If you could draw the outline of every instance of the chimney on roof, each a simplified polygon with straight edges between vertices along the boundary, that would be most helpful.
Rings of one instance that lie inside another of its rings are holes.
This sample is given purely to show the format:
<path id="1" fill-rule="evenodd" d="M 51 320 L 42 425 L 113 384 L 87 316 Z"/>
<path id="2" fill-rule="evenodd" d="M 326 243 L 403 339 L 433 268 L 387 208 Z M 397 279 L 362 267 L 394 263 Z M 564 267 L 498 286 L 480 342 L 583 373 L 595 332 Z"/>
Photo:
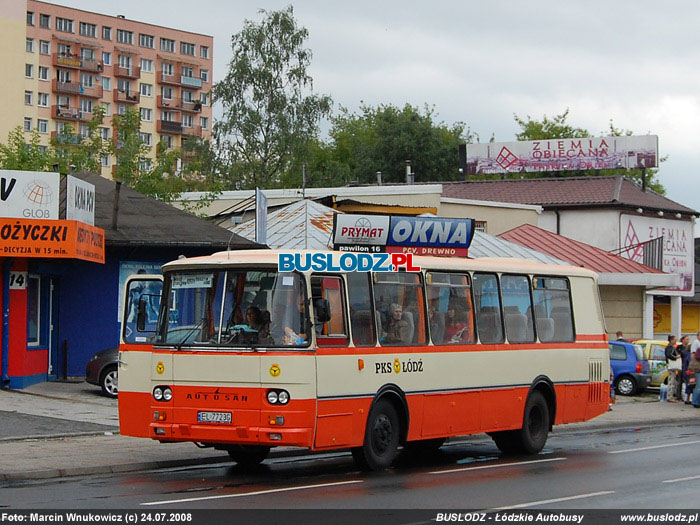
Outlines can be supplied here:
<path id="1" fill-rule="evenodd" d="M 405 161 L 406 165 L 406 184 L 410 185 L 414 183 L 414 174 L 412 171 L 412 162 L 411 160 L 407 160 Z"/>
<path id="2" fill-rule="evenodd" d="M 381 171 L 377 171 L 376 174 L 377 181 L 377 185 L 380 186 L 382 185 L 382 173 Z"/>
<path id="3" fill-rule="evenodd" d="M 125 19 L 125 15 L 120 14 L 116 16 L 118 17 L 117 18 L 121 19 Z"/>

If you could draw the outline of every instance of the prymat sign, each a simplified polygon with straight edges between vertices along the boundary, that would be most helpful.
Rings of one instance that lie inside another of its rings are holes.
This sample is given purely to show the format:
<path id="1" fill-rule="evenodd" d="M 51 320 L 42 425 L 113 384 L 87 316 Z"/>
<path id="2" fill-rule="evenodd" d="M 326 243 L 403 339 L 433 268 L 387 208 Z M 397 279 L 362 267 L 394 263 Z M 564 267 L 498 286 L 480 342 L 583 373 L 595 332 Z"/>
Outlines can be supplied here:
<path id="1" fill-rule="evenodd" d="M 644 136 L 614 136 L 492 143 L 467 144 L 466 149 L 467 174 L 497 174 L 508 173 L 562 171 L 596 169 L 637 168 L 658 167 L 658 137 L 652 134 Z"/>

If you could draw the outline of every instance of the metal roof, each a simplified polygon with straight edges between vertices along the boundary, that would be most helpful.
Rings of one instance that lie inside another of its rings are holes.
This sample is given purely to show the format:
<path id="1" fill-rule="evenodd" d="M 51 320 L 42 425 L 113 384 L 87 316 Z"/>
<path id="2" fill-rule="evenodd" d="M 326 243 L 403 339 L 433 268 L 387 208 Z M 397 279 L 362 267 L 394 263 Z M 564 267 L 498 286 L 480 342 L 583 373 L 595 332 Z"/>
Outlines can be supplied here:
<path id="1" fill-rule="evenodd" d="M 504 257 L 529 259 L 546 264 L 565 265 L 569 265 L 569 263 L 550 255 L 501 238 L 477 231 L 475 231 L 468 253 L 470 258 L 499 257 Z"/>

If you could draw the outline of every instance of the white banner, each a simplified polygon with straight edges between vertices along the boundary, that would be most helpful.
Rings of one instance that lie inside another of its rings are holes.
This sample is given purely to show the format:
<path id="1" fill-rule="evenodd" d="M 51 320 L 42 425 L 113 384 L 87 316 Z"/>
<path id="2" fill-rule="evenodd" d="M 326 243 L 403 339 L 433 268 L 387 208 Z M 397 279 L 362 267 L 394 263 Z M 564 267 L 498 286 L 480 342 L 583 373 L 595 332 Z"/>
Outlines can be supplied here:
<path id="1" fill-rule="evenodd" d="M 93 184 L 89 183 L 68 174 L 67 179 L 66 212 L 66 219 L 79 221 L 87 224 L 94 225 L 95 195 L 95 188 Z"/>
<path id="2" fill-rule="evenodd" d="M 334 214 L 334 233 L 333 242 L 337 250 L 339 246 L 353 246 L 357 245 L 368 246 L 385 246 L 388 240 L 390 221 L 390 216 L 364 215 Z"/>
<path id="3" fill-rule="evenodd" d="M 643 136 L 617 136 L 492 143 L 466 144 L 467 174 L 488 174 L 559 171 L 626 168 L 658 167 L 658 137 L 653 134 Z"/>
<path id="4" fill-rule="evenodd" d="M 0 170 L 0 217 L 9 218 L 31 218 L 38 219 L 59 220 L 59 187 L 60 177 L 58 173 L 36 172 L 9 170 Z"/>
<path id="5" fill-rule="evenodd" d="M 681 275 L 681 287 L 674 289 L 669 289 L 667 295 L 694 296 L 694 227 L 693 222 L 671 219 L 641 216 L 629 214 L 620 214 L 620 242 L 621 256 L 643 264 L 644 247 L 642 243 L 663 237 L 663 272 Z"/>

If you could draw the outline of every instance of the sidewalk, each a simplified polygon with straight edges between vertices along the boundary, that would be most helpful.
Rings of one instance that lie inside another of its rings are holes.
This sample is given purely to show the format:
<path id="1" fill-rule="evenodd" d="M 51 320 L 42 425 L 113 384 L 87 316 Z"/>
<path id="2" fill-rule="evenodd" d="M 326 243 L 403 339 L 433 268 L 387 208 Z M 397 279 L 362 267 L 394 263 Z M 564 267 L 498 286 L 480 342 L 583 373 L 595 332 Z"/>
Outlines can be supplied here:
<path id="1" fill-rule="evenodd" d="M 117 401 L 102 396 L 98 388 L 83 382 L 53 382 L 37 384 L 22 391 L 0 389 L 0 482 L 82 475 L 112 473 L 230 461 L 227 454 L 213 449 L 199 449 L 191 443 L 162 444 L 148 439 L 119 436 Z M 682 403 L 660 403 L 650 394 L 632 398 L 619 398 L 612 411 L 587 422 L 554 427 L 554 432 L 559 433 L 680 423 L 700 417 L 700 411 Z M 273 449 L 274 456 L 304 453 L 298 449 Z"/>

